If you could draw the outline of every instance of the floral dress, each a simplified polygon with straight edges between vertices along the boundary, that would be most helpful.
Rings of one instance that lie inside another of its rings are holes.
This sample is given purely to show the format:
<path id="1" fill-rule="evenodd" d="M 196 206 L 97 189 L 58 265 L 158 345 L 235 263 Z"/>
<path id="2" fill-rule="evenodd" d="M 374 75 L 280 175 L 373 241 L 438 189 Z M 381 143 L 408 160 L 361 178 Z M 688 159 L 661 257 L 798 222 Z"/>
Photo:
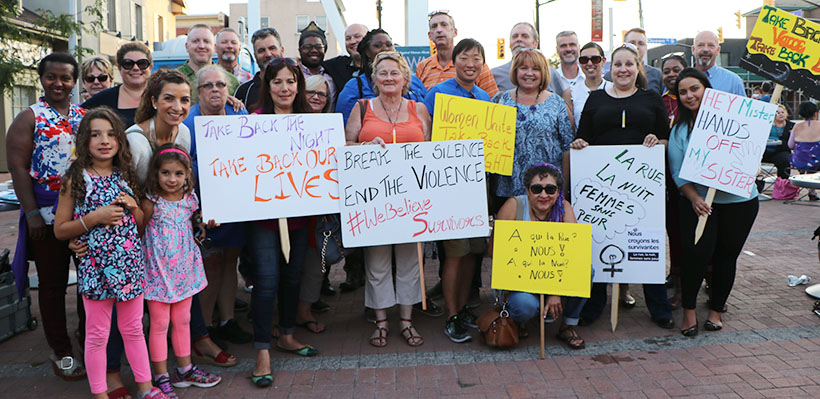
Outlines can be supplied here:
<path id="1" fill-rule="evenodd" d="M 126 209 L 120 222 L 115 226 L 98 225 L 78 237 L 79 241 L 88 243 L 88 252 L 80 261 L 78 268 L 78 282 L 80 292 L 88 299 L 95 300 L 114 299 L 118 302 L 128 301 L 141 295 L 145 291 L 144 262 L 143 252 L 135 219 L 132 213 Z M 85 200 L 81 202 L 75 199 L 74 219 L 78 219 L 101 207 L 108 205 L 123 192 L 133 196 L 133 192 L 116 168 L 110 176 L 93 176 L 83 171 L 86 193 Z"/>
<path id="2" fill-rule="evenodd" d="M 169 201 L 161 197 L 148 197 L 154 204 L 153 214 L 146 227 L 144 239 L 146 254 L 146 273 L 147 285 L 145 299 L 165 303 L 176 303 L 194 295 L 207 286 L 200 250 L 195 243 L 192 229 L 191 216 L 200 207 L 195 193 L 186 194 L 180 201 Z"/>

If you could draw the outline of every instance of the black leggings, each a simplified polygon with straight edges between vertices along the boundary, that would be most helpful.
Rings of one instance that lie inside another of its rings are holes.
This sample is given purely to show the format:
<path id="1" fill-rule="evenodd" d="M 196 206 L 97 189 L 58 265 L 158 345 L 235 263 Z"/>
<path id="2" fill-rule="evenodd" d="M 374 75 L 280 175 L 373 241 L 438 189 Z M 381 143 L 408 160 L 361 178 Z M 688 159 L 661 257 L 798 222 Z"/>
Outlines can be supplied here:
<path id="1" fill-rule="evenodd" d="M 683 262 L 681 271 L 682 295 L 682 308 L 687 309 L 695 309 L 698 292 L 706 273 L 707 267 L 711 260 L 713 267 L 712 275 L 710 308 L 721 313 L 733 286 L 735 277 L 737 260 L 757 216 L 759 205 L 757 198 L 742 203 L 720 204 L 713 204 L 711 214 L 708 219 L 702 236 L 697 245 L 694 245 L 694 234 L 698 219 L 688 198 L 682 197 L 679 204 Z"/>

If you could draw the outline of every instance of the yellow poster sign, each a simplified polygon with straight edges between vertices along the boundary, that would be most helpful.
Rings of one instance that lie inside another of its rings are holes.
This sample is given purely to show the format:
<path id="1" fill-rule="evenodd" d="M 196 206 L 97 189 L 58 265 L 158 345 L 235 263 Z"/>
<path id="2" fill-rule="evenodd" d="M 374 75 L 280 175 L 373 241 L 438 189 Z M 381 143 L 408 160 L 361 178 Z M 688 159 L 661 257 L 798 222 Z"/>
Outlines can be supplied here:
<path id="1" fill-rule="evenodd" d="M 820 74 L 820 25 L 811 21 L 774 7 L 763 6 L 757 21 L 747 43 L 747 49 L 750 54 L 762 54 L 773 61 L 785 62 L 793 69 L 806 69 L 811 71 L 815 74 Z"/>
<path id="2" fill-rule="evenodd" d="M 494 227 L 493 263 L 491 288 L 498 289 L 564 296 L 589 297 L 591 285 L 591 226 L 587 224 L 497 220 Z"/>
<path id="3" fill-rule="evenodd" d="M 516 117 L 517 113 L 516 108 L 489 102 L 438 93 L 436 94 L 433 120 L 432 141 L 479 139 L 484 139 L 485 170 L 489 172 L 508 176 L 512 175 L 512 170 L 515 142 Z"/>

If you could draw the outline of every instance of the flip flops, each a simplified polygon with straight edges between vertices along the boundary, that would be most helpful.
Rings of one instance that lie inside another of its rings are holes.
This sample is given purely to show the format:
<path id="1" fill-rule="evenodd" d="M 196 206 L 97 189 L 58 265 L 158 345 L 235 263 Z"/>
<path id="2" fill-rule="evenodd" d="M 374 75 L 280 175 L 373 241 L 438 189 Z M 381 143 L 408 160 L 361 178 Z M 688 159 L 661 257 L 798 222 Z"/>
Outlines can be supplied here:
<path id="1" fill-rule="evenodd" d="M 277 351 L 294 354 L 305 357 L 310 357 L 314 356 L 318 354 L 318 350 L 309 345 L 306 345 L 300 348 L 293 349 L 289 349 L 276 345 L 275 347 Z"/>
<path id="2" fill-rule="evenodd" d="M 297 323 L 297 326 L 302 327 L 311 332 L 317 334 L 324 332 L 326 330 L 326 326 L 322 325 L 316 320 L 308 320 L 302 323 Z"/>

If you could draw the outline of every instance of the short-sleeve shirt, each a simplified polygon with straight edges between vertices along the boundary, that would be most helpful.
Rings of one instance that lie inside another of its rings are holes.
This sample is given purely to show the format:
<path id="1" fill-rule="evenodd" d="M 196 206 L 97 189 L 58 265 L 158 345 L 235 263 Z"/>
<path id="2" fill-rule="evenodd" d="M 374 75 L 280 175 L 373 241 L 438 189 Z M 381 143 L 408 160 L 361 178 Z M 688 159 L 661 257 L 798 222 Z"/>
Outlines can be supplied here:
<path id="1" fill-rule="evenodd" d="M 645 137 L 649 134 L 653 134 L 659 139 L 667 139 L 669 134 L 669 126 L 667 112 L 660 95 L 655 92 L 642 89 L 638 89 L 633 95 L 622 98 L 615 98 L 611 96 L 604 90 L 595 91 L 590 94 L 582 112 L 580 121 L 578 126 L 577 137 L 583 139 L 591 145 L 627 145 L 642 144 Z"/>
<path id="2" fill-rule="evenodd" d="M 434 110 L 436 93 L 446 94 L 461 97 L 474 99 L 482 101 L 490 101 L 490 95 L 475 84 L 469 91 L 460 85 L 455 78 L 445 81 L 432 87 L 427 93 L 424 100 L 425 105 L 429 113 L 433 116 Z"/>
<path id="3" fill-rule="evenodd" d="M 436 56 L 437 55 L 433 55 L 419 62 L 416 69 L 416 74 L 428 90 L 434 86 L 456 76 L 456 70 L 453 62 L 449 61 L 445 67 L 441 67 Z M 491 97 L 496 95 L 498 91 L 492 72 L 485 63 L 475 84 L 488 93 Z"/>

